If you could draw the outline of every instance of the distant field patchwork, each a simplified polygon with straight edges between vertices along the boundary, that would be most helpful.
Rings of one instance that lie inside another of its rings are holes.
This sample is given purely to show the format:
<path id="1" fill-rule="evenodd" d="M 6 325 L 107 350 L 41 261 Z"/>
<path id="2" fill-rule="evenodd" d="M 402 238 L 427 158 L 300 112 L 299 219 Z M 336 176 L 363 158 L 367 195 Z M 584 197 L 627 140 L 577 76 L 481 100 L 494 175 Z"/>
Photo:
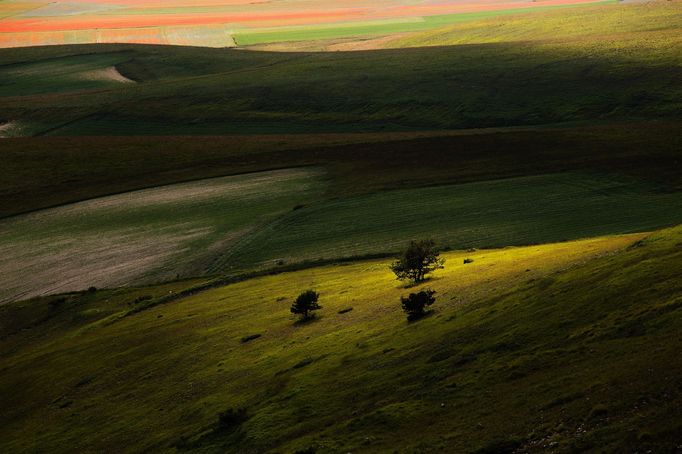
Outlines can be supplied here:
<path id="1" fill-rule="evenodd" d="M 399 0 L 346 0 L 342 1 L 288 0 L 278 2 L 231 0 L 217 0 L 197 2 L 189 0 L 162 2 L 146 0 L 77 0 L 49 2 L 44 0 L 7 0 L 0 3 L 0 47 L 6 47 L 90 43 L 132 43 L 189 45 L 213 47 L 235 47 L 235 35 L 239 44 L 245 45 L 266 42 L 386 34 L 427 29 L 485 15 L 588 3 L 598 3 L 593 0 L 547 0 L 540 2 L 525 0 L 477 0 L 470 2 L 447 0 L 436 4 L 426 1 L 407 2 Z"/>

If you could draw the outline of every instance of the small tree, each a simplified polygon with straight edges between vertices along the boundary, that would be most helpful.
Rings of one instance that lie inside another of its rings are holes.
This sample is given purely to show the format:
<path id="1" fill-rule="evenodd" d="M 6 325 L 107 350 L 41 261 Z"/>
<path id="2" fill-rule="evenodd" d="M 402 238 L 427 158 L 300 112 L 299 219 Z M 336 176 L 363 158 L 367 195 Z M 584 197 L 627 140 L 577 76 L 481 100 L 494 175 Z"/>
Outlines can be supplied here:
<path id="1" fill-rule="evenodd" d="M 426 275 L 437 269 L 442 269 L 445 261 L 444 259 L 439 258 L 439 254 L 435 247 L 435 242 L 432 240 L 423 240 L 419 241 L 412 241 L 406 250 L 400 258 L 390 265 L 390 268 L 395 274 L 399 280 L 411 279 L 415 282 L 420 282 L 424 280 Z"/>
<path id="2" fill-rule="evenodd" d="M 322 308 L 317 302 L 319 298 L 319 294 L 313 290 L 306 290 L 297 297 L 291 307 L 291 313 L 302 315 L 302 319 L 306 320 L 312 317 L 311 312 Z"/>
<path id="3" fill-rule="evenodd" d="M 243 408 L 229 408 L 223 412 L 219 413 L 218 418 L 218 423 L 216 429 L 218 431 L 231 431 L 236 429 L 240 425 L 247 419 L 246 410 Z"/>
<path id="4" fill-rule="evenodd" d="M 412 293 L 406 298 L 401 296 L 401 304 L 404 311 L 407 315 L 409 321 L 420 317 L 424 315 L 426 307 L 432 305 L 435 301 L 435 291 L 430 289 L 426 289 L 417 293 Z"/>

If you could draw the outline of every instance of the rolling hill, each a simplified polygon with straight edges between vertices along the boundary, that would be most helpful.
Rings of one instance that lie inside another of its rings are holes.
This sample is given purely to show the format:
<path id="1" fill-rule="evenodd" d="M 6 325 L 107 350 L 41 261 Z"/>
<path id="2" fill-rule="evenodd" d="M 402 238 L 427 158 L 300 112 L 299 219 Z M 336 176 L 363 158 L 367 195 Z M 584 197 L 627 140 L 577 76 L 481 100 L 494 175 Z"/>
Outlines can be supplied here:
<path id="1" fill-rule="evenodd" d="M 247 52 L 241 50 L 176 47 L 101 45 L 0 50 L 2 84 L 0 93 L 3 121 L 14 124 L 13 131 L 22 135 L 173 135 L 260 134 L 334 132 L 338 133 L 460 129 L 602 123 L 625 120 L 680 119 L 680 10 L 680 2 L 661 3 L 573 10 L 562 15 L 552 11 L 499 19 L 481 20 L 397 41 L 407 46 L 439 43 L 456 45 L 350 52 Z M 538 22 L 551 24 L 545 31 L 532 24 Z M 586 17 L 605 17 L 604 21 L 587 22 Z M 114 72 L 137 83 L 123 82 Z"/>
<path id="2" fill-rule="evenodd" d="M 680 223 L 680 154 L 682 139 L 680 124 L 680 3 L 596 6 L 479 18 L 386 41 L 393 48 L 353 52 L 277 52 L 124 45 L 58 46 L 0 50 L 0 106 L 6 122 L 5 134 L 24 136 L 3 140 L 4 173 L 0 179 L 0 206 L 4 277 L 0 294 L 4 301 L 52 291 L 155 282 L 183 276 L 214 276 L 285 266 L 392 254 L 414 236 L 431 236 L 448 248 L 520 245 L 649 230 Z M 274 184 L 246 203 L 230 182 L 257 180 L 272 171 L 317 175 L 295 181 L 307 190 Z M 174 200 L 189 189 L 209 198 Z M 120 209 L 136 200 L 132 209 Z"/>
<path id="3" fill-rule="evenodd" d="M 682 230 L 678 228 L 658 232 L 518 248 L 445 253 L 446 267 L 425 284 L 439 292 L 433 315 L 409 324 L 400 310 L 399 296 L 413 290 L 398 285 L 383 260 L 322 267 L 256 278 L 156 305 L 156 300 L 197 283 L 185 281 L 154 287 L 102 290 L 49 297 L 0 307 L 1 332 L 0 387 L 7 408 L 0 417 L 0 444 L 5 452 L 51 451 L 260 452 L 383 452 L 399 445 L 409 452 L 513 452 L 637 451 L 674 452 L 680 441 L 680 334 Z M 288 307 L 298 291 L 312 286 L 320 291 L 323 309 L 313 323 L 295 324 Z M 217 414 L 232 409 L 231 417 L 220 427 Z M 462 265 L 463 258 L 473 258 L 473 263 Z"/>
<path id="4" fill-rule="evenodd" d="M 554 452 L 675 453 L 682 449 L 682 99 L 682 2 L 624 2 L 492 0 L 459 1 L 173 0 L 0 0 L 0 400 L 0 453 L 136 452 L 271 453 L 519 453 Z M 413 239 L 434 239 L 446 263 L 424 283 L 399 283 L 389 269 L 390 260 Z M 407 321 L 400 298 L 431 287 L 437 300 L 425 317 Z M 321 308 L 310 321 L 292 316 L 291 303 L 306 289 L 319 291 Z"/>
<path id="5" fill-rule="evenodd" d="M 398 253 L 412 238 L 434 238 L 441 248 L 497 247 L 533 244 L 649 230 L 682 223 L 682 200 L 677 192 L 670 193 L 636 179 L 586 175 L 578 173 L 550 174 L 471 183 L 393 190 L 341 198 L 324 197 L 328 179 L 319 167 L 254 173 L 171 185 L 100 198 L 11 218 L 0 225 L 0 273 L 3 277 L 0 303 L 59 292 L 80 290 L 92 286 L 103 287 L 160 282 L 188 276 L 209 276 L 241 274 L 245 271 L 275 269 Z"/>

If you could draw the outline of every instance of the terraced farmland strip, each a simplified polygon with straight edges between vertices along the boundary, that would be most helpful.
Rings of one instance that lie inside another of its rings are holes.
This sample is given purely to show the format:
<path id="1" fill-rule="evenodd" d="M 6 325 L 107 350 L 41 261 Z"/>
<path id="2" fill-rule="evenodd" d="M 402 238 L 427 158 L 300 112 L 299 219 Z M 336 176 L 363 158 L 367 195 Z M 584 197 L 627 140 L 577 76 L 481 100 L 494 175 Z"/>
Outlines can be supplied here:
<path id="1" fill-rule="evenodd" d="M 49 293 L 77 290 L 93 286 L 112 286 L 174 278 L 179 274 L 183 276 L 203 274 L 238 238 L 295 206 L 315 199 L 324 189 L 321 171 L 309 169 L 266 172 L 206 180 L 127 193 L 60 207 L 0 221 L 0 302 Z"/>
<path id="2" fill-rule="evenodd" d="M 552 174 L 458 185 L 390 191 L 314 204 L 281 217 L 260 231 L 242 239 L 230 256 L 223 257 L 225 262 L 273 265 L 275 261 L 287 262 L 397 252 L 409 239 L 434 238 L 442 245 L 454 248 L 489 247 L 542 243 L 610 234 L 646 231 L 682 222 L 682 192 L 659 192 L 657 188 L 634 180 L 575 174 Z"/>

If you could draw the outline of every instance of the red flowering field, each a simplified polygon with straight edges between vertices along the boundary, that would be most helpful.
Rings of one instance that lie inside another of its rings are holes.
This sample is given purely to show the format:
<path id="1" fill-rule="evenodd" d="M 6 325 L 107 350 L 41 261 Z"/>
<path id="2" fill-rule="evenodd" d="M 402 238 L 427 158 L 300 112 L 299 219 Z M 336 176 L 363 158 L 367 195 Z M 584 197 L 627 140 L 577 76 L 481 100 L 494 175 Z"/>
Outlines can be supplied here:
<path id="1" fill-rule="evenodd" d="M 282 2 L 238 0 L 204 0 L 199 3 L 191 0 L 76 0 L 48 2 L 44 0 L 10 0 L 0 2 L 0 47 L 94 43 L 136 43 L 190 45 L 213 47 L 234 47 L 234 34 L 299 30 L 322 27 L 329 28 L 357 27 L 360 34 L 368 26 L 381 25 L 381 33 L 391 33 L 391 24 L 402 24 L 406 22 L 423 22 L 427 17 L 513 10 L 587 3 L 594 3 L 594 0 L 439 0 L 432 1 L 382 0 L 378 1 L 362 0 L 287 0 Z M 281 40 L 288 40 L 285 32 Z"/>

